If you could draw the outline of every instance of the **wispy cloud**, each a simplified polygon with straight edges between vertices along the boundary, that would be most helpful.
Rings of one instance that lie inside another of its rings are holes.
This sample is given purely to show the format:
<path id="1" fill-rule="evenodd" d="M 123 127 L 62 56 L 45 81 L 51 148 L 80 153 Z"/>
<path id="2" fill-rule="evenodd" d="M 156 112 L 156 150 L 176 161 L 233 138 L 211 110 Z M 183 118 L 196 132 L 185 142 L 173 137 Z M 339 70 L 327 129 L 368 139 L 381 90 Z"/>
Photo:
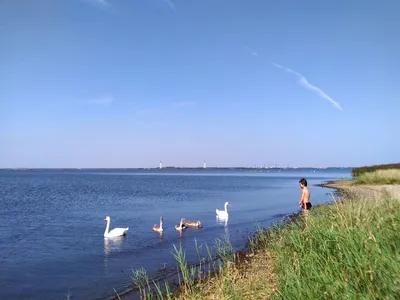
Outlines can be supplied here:
<path id="1" fill-rule="evenodd" d="M 106 8 L 110 6 L 112 4 L 108 1 L 110 0 L 82 0 L 88 3 L 98 7 L 101 8 Z"/>
<path id="2" fill-rule="evenodd" d="M 246 51 L 253 56 L 258 57 L 260 56 L 258 52 L 253 49 L 249 48 L 245 48 Z"/>
<path id="3" fill-rule="evenodd" d="M 259 55 L 257 51 L 252 50 L 251 53 L 251 55 L 258 57 Z"/>
<path id="4" fill-rule="evenodd" d="M 95 0 L 99 5 L 106 6 L 110 5 L 110 3 L 106 0 Z"/>
<path id="5" fill-rule="evenodd" d="M 274 66 L 278 68 L 282 69 L 289 73 L 293 74 L 297 77 L 300 84 L 304 87 L 316 93 L 322 98 L 328 101 L 337 109 L 341 111 L 343 111 L 343 110 L 339 103 L 334 100 L 329 96 L 321 89 L 313 85 L 301 74 L 295 71 L 280 65 L 276 63 L 273 63 Z"/>
<path id="6" fill-rule="evenodd" d="M 176 7 L 174 2 L 171 0 L 162 0 L 174 11 L 176 11 Z"/>

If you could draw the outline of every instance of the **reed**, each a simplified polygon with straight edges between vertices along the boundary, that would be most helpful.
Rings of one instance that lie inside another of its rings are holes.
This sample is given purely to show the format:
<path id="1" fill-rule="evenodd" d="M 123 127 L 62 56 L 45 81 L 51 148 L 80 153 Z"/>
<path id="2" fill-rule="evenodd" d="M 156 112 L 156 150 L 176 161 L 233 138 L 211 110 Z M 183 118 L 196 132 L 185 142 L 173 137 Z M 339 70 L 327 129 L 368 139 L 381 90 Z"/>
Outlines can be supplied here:
<path id="1" fill-rule="evenodd" d="M 153 299 L 156 297 L 153 293 L 153 289 L 151 285 L 149 277 L 147 274 L 146 269 L 142 268 L 137 270 L 132 270 L 133 274 L 132 278 L 133 282 L 138 288 L 140 292 L 140 295 L 141 299 Z"/>
<path id="2" fill-rule="evenodd" d="M 206 278 L 210 278 L 223 270 L 225 265 L 234 261 L 235 253 L 228 239 L 225 235 L 222 239 L 216 239 L 214 249 L 216 253 L 214 256 L 212 249 L 206 244 L 199 245 L 195 238 L 195 244 L 199 262 L 198 264 L 189 265 L 186 258 L 186 253 L 182 247 L 174 245 L 173 255 L 178 267 L 178 276 L 179 286 L 175 294 L 172 293 L 170 285 L 165 280 L 163 289 L 160 284 L 155 282 L 150 279 L 145 269 L 143 268 L 137 270 L 133 270 L 132 280 L 139 290 L 141 299 L 176 299 L 177 295 L 185 295 L 189 297 L 198 293 L 201 286 L 198 282 L 202 282 Z"/>
<path id="3" fill-rule="evenodd" d="M 179 269 L 182 276 L 182 280 L 180 279 L 179 283 L 186 293 L 190 293 L 192 290 L 193 283 L 195 278 L 195 273 L 196 271 L 194 266 L 188 268 L 188 264 L 186 260 L 186 254 L 184 250 L 183 250 L 181 246 L 178 248 L 174 245 L 173 244 L 174 250 L 174 251 L 173 255 L 178 264 Z"/>
<path id="4" fill-rule="evenodd" d="M 115 288 L 113 289 L 115 293 L 118 300 L 122 300 L 121 299 L 118 293 Z"/>

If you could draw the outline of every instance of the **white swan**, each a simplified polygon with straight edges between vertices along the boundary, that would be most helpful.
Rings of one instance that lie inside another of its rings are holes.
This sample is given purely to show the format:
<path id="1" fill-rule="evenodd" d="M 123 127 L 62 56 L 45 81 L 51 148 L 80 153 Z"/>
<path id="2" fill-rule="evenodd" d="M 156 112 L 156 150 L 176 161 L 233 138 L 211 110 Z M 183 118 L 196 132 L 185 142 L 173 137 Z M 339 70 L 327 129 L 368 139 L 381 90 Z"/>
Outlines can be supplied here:
<path id="1" fill-rule="evenodd" d="M 104 237 L 116 237 L 125 235 L 126 233 L 129 229 L 129 227 L 125 228 L 115 228 L 110 231 L 109 232 L 110 222 L 110 217 L 108 216 L 103 220 L 107 221 L 107 223 L 106 228 L 104 233 Z"/>
<path id="2" fill-rule="evenodd" d="M 159 224 L 154 224 L 153 229 L 153 231 L 162 232 L 163 230 L 163 218 L 161 215 L 160 220 L 160 224 L 158 225 Z"/>
<path id="3" fill-rule="evenodd" d="M 224 204 L 225 210 L 220 210 L 216 209 L 216 211 L 217 217 L 222 218 L 227 218 L 229 215 L 227 210 L 227 206 L 231 206 L 232 205 L 228 202 L 225 202 L 225 206 Z"/>

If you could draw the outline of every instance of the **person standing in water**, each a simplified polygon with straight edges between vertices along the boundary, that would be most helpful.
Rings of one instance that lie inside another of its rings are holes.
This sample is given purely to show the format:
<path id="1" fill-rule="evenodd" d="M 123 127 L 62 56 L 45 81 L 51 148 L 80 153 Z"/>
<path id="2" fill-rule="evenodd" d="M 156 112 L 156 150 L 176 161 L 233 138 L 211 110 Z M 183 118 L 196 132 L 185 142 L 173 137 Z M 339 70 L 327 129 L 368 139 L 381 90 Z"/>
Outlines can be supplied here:
<path id="1" fill-rule="evenodd" d="M 310 200 L 310 192 L 307 186 L 307 180 L 304 178 L 302 178 L 299 182 L 300 188 L 302 189 L 302 193 L 301 198 L 299 202 L 299 206 L 303 208 L 305 210 L 309 210 L 312 206 Z"/>

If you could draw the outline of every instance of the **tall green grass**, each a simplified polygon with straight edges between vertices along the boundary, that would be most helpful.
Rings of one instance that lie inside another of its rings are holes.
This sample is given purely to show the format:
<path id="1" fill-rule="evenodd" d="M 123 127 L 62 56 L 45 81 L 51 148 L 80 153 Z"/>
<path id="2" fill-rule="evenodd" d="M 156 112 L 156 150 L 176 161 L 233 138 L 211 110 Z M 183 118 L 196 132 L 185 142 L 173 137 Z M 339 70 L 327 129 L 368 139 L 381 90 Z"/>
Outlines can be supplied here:
<path id="1" fill-rule="evenodd" d="M 353 183 L 358 184 L 400 184 L 400 169 L 391 169 L 387 170 L 379 170 L 371 172 L 364 173 L 360 175 L 353 180 Z"/>
<path id="2" fill-rule="evenodd" d="M 366 200 L 337 202 L 336 203 L 319 207 L 306 216 L 297 224 L 292 223 L 277 230 L 261 234 L 268 236 L 269 246 L 274 254 L 278 290 L 276 296 L 288 299 L 400 299 L 400 202 L 396 200 L 374 201 Z"/>

